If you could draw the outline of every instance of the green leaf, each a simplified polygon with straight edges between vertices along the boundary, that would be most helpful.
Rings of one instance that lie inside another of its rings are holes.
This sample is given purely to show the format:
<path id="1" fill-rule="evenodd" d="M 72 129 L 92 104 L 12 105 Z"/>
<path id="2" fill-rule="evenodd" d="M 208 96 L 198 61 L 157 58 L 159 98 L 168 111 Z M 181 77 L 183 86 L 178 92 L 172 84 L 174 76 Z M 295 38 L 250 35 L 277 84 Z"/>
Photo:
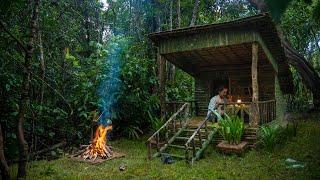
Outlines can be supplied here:
<path id="1" fill-rule="evenodd" d="M 51 132 L 48 134 L 51 138 L 54 137 L 55 133 L 54 132 Z"/>
<path id="2" fill-rule="evenodd" d="M 9 84 L 5 84 L 7 85 L 5 86 L 7 91 L 10 91 L 10 85 Z"/>

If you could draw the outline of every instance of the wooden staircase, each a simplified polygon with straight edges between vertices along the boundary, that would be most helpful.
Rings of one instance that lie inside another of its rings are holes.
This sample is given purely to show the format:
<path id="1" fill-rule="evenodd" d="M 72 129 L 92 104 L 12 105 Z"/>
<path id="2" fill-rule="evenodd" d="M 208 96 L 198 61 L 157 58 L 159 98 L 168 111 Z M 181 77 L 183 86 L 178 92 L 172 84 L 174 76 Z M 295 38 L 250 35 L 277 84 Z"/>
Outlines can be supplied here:
<path id="1" fill-rule="evenodd" d="M 187 163 L 192 164 L 201 157 L 204 151 L 212 140 L 216 133 L 216 129 L 212 127 L 208 127 L 208 123 L 207 120 L 204 120 L 199 123 L 194 124 L 190 122 L 189 111 L 190 104 L 185 102 L 177 112 L 173 114 L 165 124 L 148 139 L 146 143 L 148 150 L 148 159 L 151 159 L 153 157 L 165 156 L 167 155 L 179 159 L 185 159 Z M 155 149 L 154 154 L 152 151 Z"/>

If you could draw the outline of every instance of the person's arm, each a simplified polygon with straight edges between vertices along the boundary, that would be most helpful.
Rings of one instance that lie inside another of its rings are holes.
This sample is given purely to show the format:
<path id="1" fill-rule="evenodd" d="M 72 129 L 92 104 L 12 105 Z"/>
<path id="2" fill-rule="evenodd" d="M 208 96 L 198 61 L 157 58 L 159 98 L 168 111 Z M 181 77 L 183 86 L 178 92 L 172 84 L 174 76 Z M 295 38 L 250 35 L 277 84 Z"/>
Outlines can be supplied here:
<path id="1" fill-rule="evenodd" d="M 213 112 L 217 107 L 216 105 L 217 101 L 216 103 L 216 99 L 214 96 L 210 101 L 208 108 L 208 110 L 212 111 Z"/>
<path id="2" fill-rule="evenodd" d="M 224 106 L 228 103 L 228 99 L 226 98 L 222 99 L 222 101 L 223 105 L 220 105 L 221 109 L 220 110 L 220 114 L 223 115 L 224 115 L 225 111 L 224 107 L 225 108 Z M 223 107 L 223 108 L 222 109 L 222 107 Z"/>
<path id="3" fill-rule="evenodd" d="M 224 97 L 223 103 L 226 104 L 230 102 L 229 99 L 225 98 Z"/>

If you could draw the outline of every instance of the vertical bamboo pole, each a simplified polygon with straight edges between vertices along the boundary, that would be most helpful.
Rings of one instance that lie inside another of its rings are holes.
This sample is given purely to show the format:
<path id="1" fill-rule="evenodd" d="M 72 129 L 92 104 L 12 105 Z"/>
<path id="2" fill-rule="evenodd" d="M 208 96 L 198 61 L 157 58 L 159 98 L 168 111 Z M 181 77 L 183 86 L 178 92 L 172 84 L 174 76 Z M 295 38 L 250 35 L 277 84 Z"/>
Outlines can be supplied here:
<path id="1" fill-rule="evenodd" d="M 270 117 L 271 110 L 270 106 L 272 102 L 269 102 L 267 105 L 267 113 L 268 111 L 267 116 L 268 122 L 272 121 L 271 120 L 271 115 Z"/>
<path id="2" fill-rule="evenodd" d="M 199 129 L 198 133 L 200 144 L 201 149 L 202 147 L 202 138 L 201 129 Z"/>
<path id="3" fill-rule="evenodd" d="M 192 140 L 192 147 L 193 157 L 197 156 L 196 155 L 196 150 L 194 138 Z"/>
<path id="4" fill-rule="evenodd" d="M 205 133 L 206 139 L 208 136 L 208 132 L 207 125 L 207 121 L 205 121 Z"/>
<path id="5" fill-rule="evenodd" d="M 156 137 L 157 151 L 158 152 L 160 152 L 160 143 L 159 145 L 160 141 L 159 133 L 157 133 Z"/>
<path id="6" fill-rule="evenodd" d="M 166 66 L 164 57 L 161 56 L 158 51 L 157 56 L 157 60 L 159 67 L 158 71 L 159 85 L 159 89 L 158 91 L 160 100 L 161 116 L 162 118 L 165 114 L 165 86 L 166 78 L 165 74 L 166 69 L 165 64 Z"/>
<path id="7" fill-rule="evenodd" d="M 152 146 L 151 148 L 151 143 L 149 140 L 147 143 L 147 156 L 150 161 L 152 156 L 151 155 L 152 151 L 151 153 Z"/>
<path id="8" fill-rule="evenodd" d="M 174 117 L 173 120 L 173 130 L 175 134 L 176 132 L 176 117 Z"/>
<path id="9" fill-rule="evenodd" d="M 252 81 L 252 118 L 252 122 L 250 122 L 250 125 L 254 127 L 257 127 L 259 123 L 259 113 L 258 98 L 259 96 L 258 91 L 259 93 L 258 84 L 258 43 L 254 42 L 252 45 L 252 65 L 251 69 Z"/>
<path id="10" fill-rule="evenodd" d="M 190 104 L 189 102 L 185 108 L 184 117 L 185 121 L 188 117 L 190 110 Z"/>

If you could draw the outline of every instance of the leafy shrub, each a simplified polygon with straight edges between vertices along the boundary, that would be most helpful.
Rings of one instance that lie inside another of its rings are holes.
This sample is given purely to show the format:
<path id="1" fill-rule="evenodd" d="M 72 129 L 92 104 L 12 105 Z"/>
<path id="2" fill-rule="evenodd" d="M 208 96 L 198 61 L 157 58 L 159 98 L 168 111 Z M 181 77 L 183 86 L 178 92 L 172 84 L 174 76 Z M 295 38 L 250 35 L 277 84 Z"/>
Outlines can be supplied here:
<path id="1" fill-rule="evenodd" d="M 158 117 L 153 115 L 149 110 L 148 112 L 150 123 L 152 130 L 152 131 L 156 131 L 162 127 L 164 123 L 164 120 L 162 118 L 158 118 Z"/>
<path id="2" fill-rule="evenodd" d="M 268 124 L 260 127 L 260 129 L 258 135 L 258 144 L 269 151 L 272 151 L 277 143 L 281 140 L 281 132 L 283 132 L 283 128 L 279 125 L 275 123 L 271 124 Z"/>
<path id="3" fill-rule="evenodd" d="M 289 123 L 286 128 L 286 133 L 285 133 L 287 137 L 296 137 L 298 129 L 298 124 L 295 120 L 294 122 Z"/>
<path id="4" fill-rule="evenodd" d="M 155 126 L 153 120 L 149 116 L 156 117 L 159 113 L 159 99 L 153 90 L 157 83 L 157 79 L 153 67 L 154 63 L 154 59 L 144 57 L 139 53 L 143 53 L 144 45 L 134 43 L 128 40 L 130 46 L 126 46 L 126 48 L 122 49 L 119 59 L 121 63 L 121 70 L 119 80 L 121 83 L 119 90 L 114 94 L 115 102 L 112 107 L 112 118 L 115 129 L 114 128 L 114 133 L 131 138 L 139 138 L 140 134 L 145 134 L 151 127 Z"/>
<path id="5" fill-rule="evenodd" d="M 236 116 L 228 117 L 227 115 L 226 118 L 225 118 L 220 121 L 221 125 L 220 133 L 224 139 L 224 140 L 228 141 L 229 144 L 239 144 L 243 135 L 244 131 L 244 120 Z"/>
<path id="6" fill-rule="evenodd" d="M 176 69 L 175 78 L 174 80 L 170 81 L 168 79 L 166 86 L 166 96 L 168 101 L 189 101 L 194 100 L 194 92 L 195 82 L 193 77 L 180 69 Z"/>

